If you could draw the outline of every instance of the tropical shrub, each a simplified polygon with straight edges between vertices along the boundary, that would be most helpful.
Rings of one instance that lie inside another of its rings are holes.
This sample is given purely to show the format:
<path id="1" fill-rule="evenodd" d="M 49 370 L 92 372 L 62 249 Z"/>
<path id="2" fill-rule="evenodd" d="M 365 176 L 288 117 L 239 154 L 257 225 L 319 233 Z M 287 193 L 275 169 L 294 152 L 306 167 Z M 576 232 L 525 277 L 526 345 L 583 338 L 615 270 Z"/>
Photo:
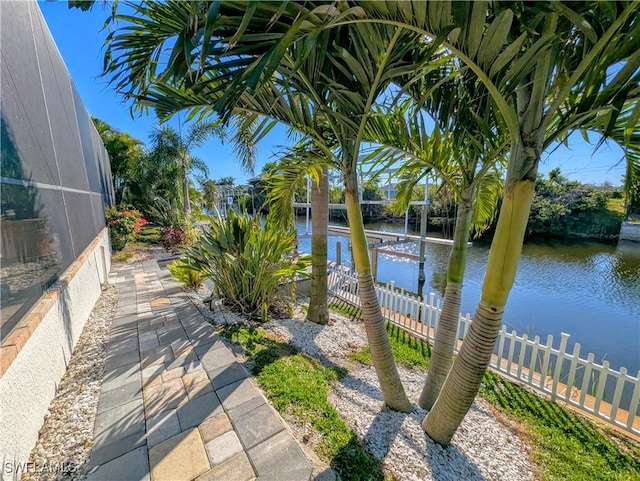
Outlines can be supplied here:
<path id="1" fill-rule="evenodd" d="M 246 214 L 238 215 L 231 211 L 226 219 L 218 218 L 193 246 L 185 251 L 185 259 L 192 267 L 205 273 L 213 282 L 215 292 L 227 306 L 251 319 L 259 319 L 266 321 L 268 312 L 288 306 L 294 295 L 294 280 L 297 275 L 304 275 L 304 269 L 309 265 L 310 256 L 296 257 L 290 255 L 294 247 L 295 233 L 292 229 L 284 231 L 268 221 L 263 228 L 259 218 L 250 218 Z"/>
<path id="2" fill-rule="evenodd" d="M 166 226 L 168 227 L 163 227 L 160 231 L 160 239 L 161 243 L 165 250 L 172 253 L 177 253 L 179 247 L 184 246 L 188 244 L 188 238 L 186 234 L 182 228 L 178 227 Z"/>
<path id="3" fill-rule="evenodd" d="M 536 191 L 531 208 L 527 229 L 529 235 L 550 236 L 564 237 L 574 235 L 579 235 L 587 237 L 599 237 L 616 236 L 620 229 L 621 216 L 608 210 L 608 201 L 613 195 L 613 191 L 576 181 L 572 181 L 561 175 L 560 170 L 556 168 L 550 171 L 547 179 L 540 174 L 536 181 Z"/>
<path id="4" fill-rule="evenodd" d="M 206 279 L 207 275 L 203 270 L 183 259 L 178 259 L 167 266 L 168 269 L 173 276 L 179 281 L 189 287 L 196 288 L 203 284 Z"/>
<path id="5" fill-rule="evenodd" d="M 107 207 L 105 211 L 106 219 L 109 229 L 112 247 L 115 250 L 120 250 L 125 247 L 128 243 L 135 241 L 142 227 L 148 223 L 142 216 L 140 212 L 134 209 L 129 209 L 125 207 Z"/>

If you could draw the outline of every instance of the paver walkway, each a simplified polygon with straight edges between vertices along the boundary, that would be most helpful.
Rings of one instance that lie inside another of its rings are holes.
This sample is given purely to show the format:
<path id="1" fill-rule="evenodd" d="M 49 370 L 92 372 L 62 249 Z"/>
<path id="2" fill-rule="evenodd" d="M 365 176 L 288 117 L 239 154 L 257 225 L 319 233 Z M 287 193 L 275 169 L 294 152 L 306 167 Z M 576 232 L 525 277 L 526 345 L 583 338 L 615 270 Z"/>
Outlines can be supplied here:
<path id="1" fill-rule="evenodd" d="M 89 481 L 142 480 L 157 481 L 220 480 L 231 481 L 262 480 L 287 481 L 310 480 L 312 466 L 277 414 L 258 390 L 243 368 L 167 271 L 159 267 L 155 260 L 128 266 L 114 267 L 109 280 L 119 288 L 119 296 L 112 328 L 95 426 Z"/>

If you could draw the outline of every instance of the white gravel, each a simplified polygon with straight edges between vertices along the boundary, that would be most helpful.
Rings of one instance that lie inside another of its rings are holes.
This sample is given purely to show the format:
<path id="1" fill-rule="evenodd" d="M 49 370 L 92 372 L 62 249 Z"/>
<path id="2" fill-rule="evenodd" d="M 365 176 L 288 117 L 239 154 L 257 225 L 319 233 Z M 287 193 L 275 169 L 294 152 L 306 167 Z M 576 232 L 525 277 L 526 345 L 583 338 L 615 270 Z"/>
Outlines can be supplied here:
<path id="1" fill-rule="evenodd" d="M 338 314 L 332 314 L 332 321 L 326 327 L 299 320 L 273 320 L 262 326 L 293 344 L 302 351 L 325 362 L 348 367 L 348 375 L 335 384 L 330 400 L 345 420 L 364 442 L 373 456 L 380 460 L 387 471 L 400 481 L 436 481 L 481 480 L 522 481 L 535 479 L 533 465 L 529 460 L 528 447 L 513 431 L 498 421 L 492 414 L 486 401 L 477 398 L 449 446 L 445 448 L 431 441 L 421 428 L 421 422 L 427 411 L 419 408 L 408 414 L 398 413 L 384 408 L 374 369 L 349 360 L 347 355 L 365 345 L 366 339 L 362 325 Z M 417 369 L 410 370 L 399 367 L 401 377 L 410 399 L 417 399 L 424 381 L 424 373 Z M 305 314 L 299 312 L 296 318 L 303 319 Z"/>
<path id="2" fill-rule="evenodd" d="M 111 322 L 114 314 L 118 293 L 116 287 L 110 286 L 101 293 L 86 323 L 73 353 L 66 371 L 58 386 L 56 394 L 50 405 L 43 425 L 39 433 L 39 438 L 30 456 L 29 462 L 37 466 L 65 466 L 69 468 L 67 472 L 46 474 L 26 472 L 22 477 L 22 481 L 47 479 L 68 480 L 81 478 L 87 468 L 87 462 L 93 442 L 93 434 L 95 415 L 97 410 Z"/>

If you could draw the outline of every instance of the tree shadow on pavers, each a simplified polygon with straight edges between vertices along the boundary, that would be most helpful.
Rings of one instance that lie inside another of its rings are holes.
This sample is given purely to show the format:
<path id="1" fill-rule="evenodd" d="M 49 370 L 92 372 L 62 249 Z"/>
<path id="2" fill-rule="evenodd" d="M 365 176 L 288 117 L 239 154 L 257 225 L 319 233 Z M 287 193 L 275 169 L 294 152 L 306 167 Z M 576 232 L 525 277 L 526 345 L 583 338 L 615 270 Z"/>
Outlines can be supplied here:
<path id="1" fill-rule="evenodd" d="M 97 413 L 94 428 L 93 444 L 85 471 L 89 472 L 99 466 L 103 466 L 140 447 L 146 445 L 146 424 L 142 399 L 136 399 Z"/>

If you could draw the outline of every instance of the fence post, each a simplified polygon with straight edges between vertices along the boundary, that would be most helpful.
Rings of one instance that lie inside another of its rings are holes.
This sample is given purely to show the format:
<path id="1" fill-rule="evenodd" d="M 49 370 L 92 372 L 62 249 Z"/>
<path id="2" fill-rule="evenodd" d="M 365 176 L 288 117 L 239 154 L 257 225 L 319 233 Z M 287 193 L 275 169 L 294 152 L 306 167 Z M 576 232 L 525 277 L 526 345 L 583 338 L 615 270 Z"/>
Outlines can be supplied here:
<path id="1" fill-rule="evenodd" d="M 603 397 L 606 384 L 608 376 L 609 365 L 609 361 L 605 360 L 602 365 L 602 369 L 598 378 L 598 385 L 597 385 L 594 408 L 594 413 L 599 414 L 600 409 L 600 405 Z"/>
<path id="2" fill-rule="evenodd" d="M 567 343 L 570 335 L 561 331 L 561 337 L 559 349 L 557 354 L 555 367 L 553 376 L 552 393 L 551 391 L 552 400 L 555 400 L 556 396 L 557 387 L 563 364 L 564 360 Z"/>
<path id="3" fill-rule="evenodd" d="M 572 354 L 572 357 L 568 377 L 567 382 L 567 386 L 565 396 L 565 401 L 570 401 L 571 397 L 571 393 L 575 382 L 575 375 L 577 367 L 577 362 L 579 354 L 581 347 L 579 343 L 575 343 Z"/>
<path id="4" fill-rule="evenodd" d="M 639 370 L 636 377 L 636 381 L 632 396 L 631 401 L 628 412 L 628 416 L 626 425 L 628 430 L 632 430 L 634 420 L 636 416 L 637 411 L 637 407 L 640 402 L 640 370 Z"/>
<path id="5" fill-rule="evenodd" d="M 541 378 L 539 386 L 544 393 L 545 387 L 549 365 L 551 351 L 553 344 L 553 335 L 547 335 L 547 342 L 545 347 L 545 351 L 543 357 L 543 362 L 541 372 Z"/>
<path id="6" fill-rule="evenodd" d="M 589 388 L 591 374 L 595 357 L 593 353 L 589 353 L 587 357 L 587 364 L 585 369 L 584 374 L 579 401 L 579 404 L 582 408 L 584 405 L 585 398 Z"/>
<path id="7" fill-rule="evenodd" d="M 339 267 L 342 263 L 341 254 L 341 243 L 342 242 L 338 241 L 336 243 L 336 262 Z"/>
<path id="8" fill-rule="evenodd" d="M 520 381 L 524 360 L 525 360 L 526 350 L 528 342 L 528 334 L 524 333 L 522 337 L 521 343 L 521 347 L 519 352 L 518 361 L 517 365 L 518 365 L 516 377 Z"/>
<path id="9" fill-rule="evenodd" d="M 534 375 L 536 371 L 536 365 L 535 365 L 537 358 L 540 345 L 540 338 L 537 334 L 534 338 L 534 343 L 532 349 L 532 353 L 530 361 L 529 370 L 529 374 L 528 381 L 530 385 L 534 385 L 533 381 Z"/>
<path id="10" fill-rule="evenodd" d="M 509 376 L 511 376 L 511 368 L 517 335 L 516 329 L 511 331 L 511 336 L 509 340 L 509 349 L 508 354 L 507 365 L 506 369 Z"/>
<path id="11" fill-rule="evenodd" d="M 625 383 L 627 374 L 627 370 L 625 367 L 621 367 L 619 371 L 619 375 L 617 379 L 616 385 L 613 398 L 611 405 L 611 411 L 610 416 L 611 422 L 615 424 L 616 417 L 620 402 L 623 388 Z"/>
<path id="12" fill-rule="evenodd" d="M 500 329 L 498 336 L 499 336 L 499 341 L 497 355 L 497 360 L 496 367 L 498 371 L 502 371 L 502 367 L 501 362 L 503 355 L 504 344 L 506 333 L 506 325 L 503 324 Z"/>

